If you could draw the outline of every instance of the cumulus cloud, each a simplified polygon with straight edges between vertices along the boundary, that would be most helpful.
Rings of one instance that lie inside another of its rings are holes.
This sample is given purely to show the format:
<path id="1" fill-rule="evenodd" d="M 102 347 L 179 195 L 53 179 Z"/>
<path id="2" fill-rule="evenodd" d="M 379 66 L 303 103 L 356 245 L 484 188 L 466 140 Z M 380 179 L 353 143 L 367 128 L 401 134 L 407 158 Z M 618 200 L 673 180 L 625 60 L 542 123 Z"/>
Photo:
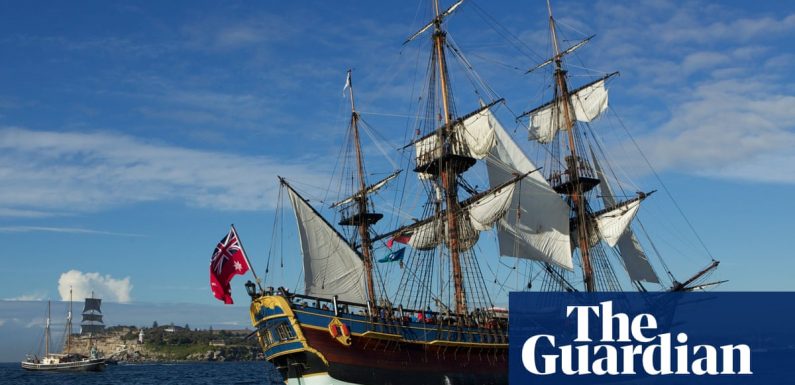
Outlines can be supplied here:
<path id="1" fill-rule="evenodd" d="M 68 301 L 70 296 L 70 287 L 72 291 L 72 297 L 77 300 L 90 297 L 93 291 L 95 297 L 104 299 L 107 301 L 125 303 L 131 301 L 131 291 L 133 287 L 130 281 L 130 277 L 126 277 L 122 279 L 116 279 L 109 275 L 102 275 L 96 272 L 90 272 L 84 273 L 77 270 L 71 270 L 60 275 L 58 283 L 58 290 L 62 300 Z"/>
<path id="2" fill-rule="evenodd" d="M 30 217 L 94 211 L 125 204 L 169 200 L 183 202 L 189 205 L 224 210 L 258 210 L 272 208 L 276 201 L 278 185 L 275 176 L 279 173 L 301 180 L 326 179 L 318 172 L 308 171 L 310 166 L 285 163 L 267 157 L 241 155 L 150 143 L 127 135 L 104 132 L 83 133 L 73 132 L 38 131 L 21 128 L 7 127 L 0 129 L 0 173 L 4 181 L 4 187 L 0 193 L 0 215 L 13 216 L 17 214 Z"/>

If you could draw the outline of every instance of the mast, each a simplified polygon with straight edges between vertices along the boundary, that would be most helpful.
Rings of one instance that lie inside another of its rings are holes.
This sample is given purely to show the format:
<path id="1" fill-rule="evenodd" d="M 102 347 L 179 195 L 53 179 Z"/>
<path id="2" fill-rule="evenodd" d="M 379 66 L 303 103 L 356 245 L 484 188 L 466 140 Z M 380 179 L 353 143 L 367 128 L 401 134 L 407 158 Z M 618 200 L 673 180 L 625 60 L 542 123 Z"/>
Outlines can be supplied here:
<path id="1" fill-rule="evenodd" d="M 362 192 L 356 199 L 358 206 L 358 213 L 360 220 L 358 220 L 358 228 L 361 241 L 363 260 L 364 264 L 367 290 L 369 300 L 375 304 L 376 298 L 372 269 L 371 242 L 369 232 L 369 224 L 365 219 L 367 212 L 367 200 L 366 185 L 358 125 L 358 113 L 356 112 L 352 81 L 352 71 L 349 69 L 347 73 L 347 83 L 349 87 L 351 108 L 351 128 L 353 132 L 354 145 L 356 153 L 360 190 Z"/>
<path id="2" fill-rule="evenodd" d="M 568 146 L 570 154 L 567 164 L 571 179 L 572 188 L 568 193 L 572 201 L 575 211 L 577 227 L 577 240 L 581 256 L 584 282 L 587 291 L 591 292 L 596 290 L 594 280 L 593 269 L 591 264 L 586 205 L 579 173 L 580 167 L 575 142 L 573 118 L 570 109 L 570 96 L 565 78 L 566 72 L 563 68 L 562 57 L 558 43 L 556 30 L 550 2 L 547 0 L 549 16 L 549 24 L 554 51 L 555 76 L 559 98 L 562 102 L 565 126 L 568 134 Z"/>
<path id="3" fill-rule="evenodd" d="M 67 323 L 66 330 L 67 334 L 66 343 L 66 353 L 69 354 L 70 350 L 72 330 L 72 289 L 70 286 L 70 295 L 69 308 L 67 316 Z M 93 298 L 93 291 L 92 296 Z"/>
<path id="4" fill-rule="evenodd" d="M 48 309 L 46 322 L 45 329 L 45 357 L 49 355 L 50 341 L 50 333 L 51 311 L 51 303 L 52 302 L 48 301 Z"/>
<path id="5" fill-rule="evenodd" d="M 455 294 L 455 309 L 458 314 L 465 314 L 467 310 L 466 295 L 463 285 L 463 277 L 459 252 L 457 220 L 457 207 L 458 203 L 457 182 L 458 172 L 452 163 L 456 160 L 448 159 L 453 161 L 444 161 L 440 166 L 440 176 L 445 193 L 446 217 L 449 235 L 447 240 L 450 254 Z M 432 36 L 436 55 L 440 81 L 440 91 L 442 98 L 444 124 L 445 128 L 438 133 L 443 152 L 450 146 L 448 142 L 449 136 L 445 132 L 451 129 L 450 125 L 451 115 L 448 90 L 448 83 L 444 50 L 445 33 L 441 26 L 442 16 L 439 10 L 438 0 L 434 0 L 434 7 L 436 16 L 434 20 L 434 32 Z"/>

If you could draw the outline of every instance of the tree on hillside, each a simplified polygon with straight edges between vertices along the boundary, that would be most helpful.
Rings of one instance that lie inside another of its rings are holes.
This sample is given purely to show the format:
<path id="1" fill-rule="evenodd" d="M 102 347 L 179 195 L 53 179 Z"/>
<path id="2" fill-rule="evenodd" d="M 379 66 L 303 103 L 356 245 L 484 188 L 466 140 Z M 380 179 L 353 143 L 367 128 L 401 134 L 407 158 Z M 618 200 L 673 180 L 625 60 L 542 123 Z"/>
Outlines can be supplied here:
<path id="1" fill-rule="evenodd" d="M 158 325 L 157 321 L 154 321 L 152 325 L 152 327 L 153 329 L 158 327 Z"/>

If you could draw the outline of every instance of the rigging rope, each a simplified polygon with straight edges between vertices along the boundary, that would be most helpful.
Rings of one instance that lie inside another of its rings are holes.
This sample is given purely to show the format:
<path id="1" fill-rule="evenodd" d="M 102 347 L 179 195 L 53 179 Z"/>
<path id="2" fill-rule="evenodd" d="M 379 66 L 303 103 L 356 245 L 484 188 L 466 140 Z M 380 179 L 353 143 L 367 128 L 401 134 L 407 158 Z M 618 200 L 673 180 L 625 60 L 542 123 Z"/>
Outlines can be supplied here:
<path id="1" fill-rule="evenodd" d="M 638 144 L 627 128 L 623 121 L 613 108 L 611 109 L 630 139 L 633 144 L 640 154 L 642 158 L 664 190 L 666 194 L 671 200 L 675 207 L 697 239 L 700 244 L 710 258 L 714 261 L 715 259 L 698 233 L 675 199 L 665 183 L 662 180 L 656 170 L 640 148 Z"/>

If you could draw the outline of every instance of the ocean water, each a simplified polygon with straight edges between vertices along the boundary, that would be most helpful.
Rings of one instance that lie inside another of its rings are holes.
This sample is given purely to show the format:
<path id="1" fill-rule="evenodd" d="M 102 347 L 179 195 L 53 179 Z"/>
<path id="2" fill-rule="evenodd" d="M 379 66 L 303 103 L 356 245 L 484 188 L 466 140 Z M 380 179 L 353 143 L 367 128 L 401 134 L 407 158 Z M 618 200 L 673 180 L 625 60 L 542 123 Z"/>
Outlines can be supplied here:
<path id="1" fill-rule="evenodd" d="M 211 385 L 234 384 L 260 384 L 267 385 L 283 384 L 281 377 L 274 367 L 269 363 L 262 361 L 252 362 L 192 363 L 112 365 L 107 367 L 105 371 L 94 373 L 63 373 L 29 372 L 22 369 L 18 363 L 0 363 L 0 385 L 10 384 L 52 385 L 71 384 L 89 385 L 132 384 L 204 384 Z"/>

